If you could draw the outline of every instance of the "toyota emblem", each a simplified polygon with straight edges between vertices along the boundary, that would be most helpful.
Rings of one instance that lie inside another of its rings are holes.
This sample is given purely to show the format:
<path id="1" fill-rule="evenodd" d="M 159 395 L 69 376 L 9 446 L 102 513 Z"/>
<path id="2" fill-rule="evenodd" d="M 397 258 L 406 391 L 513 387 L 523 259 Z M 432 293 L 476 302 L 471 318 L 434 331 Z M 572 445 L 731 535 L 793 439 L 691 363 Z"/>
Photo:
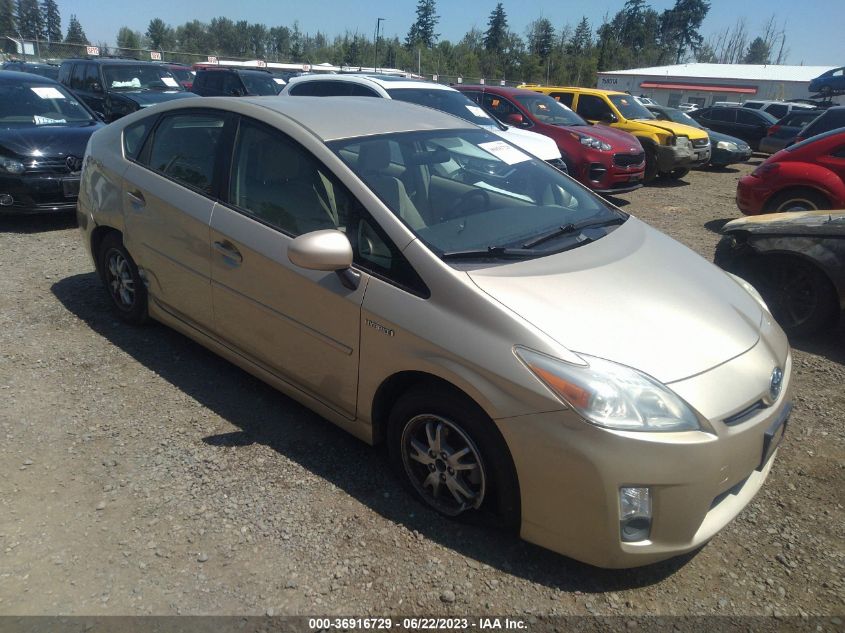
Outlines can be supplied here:
<path id="1" fill-rule="evenodd" d="M 71 172 L 77 172 L 81 170 L 82 166 L 82 158 L 75 156 L 70 155 L 66 159 L 66 164 L 68 168 Z"/>
<path id="2" fill-rule="evenodd" d="M 780 393 L 783 381 L 783 371 L 777 366 L 773 371 L 771 376 L 769 393 L 773 401 L 776 400 Z"/>

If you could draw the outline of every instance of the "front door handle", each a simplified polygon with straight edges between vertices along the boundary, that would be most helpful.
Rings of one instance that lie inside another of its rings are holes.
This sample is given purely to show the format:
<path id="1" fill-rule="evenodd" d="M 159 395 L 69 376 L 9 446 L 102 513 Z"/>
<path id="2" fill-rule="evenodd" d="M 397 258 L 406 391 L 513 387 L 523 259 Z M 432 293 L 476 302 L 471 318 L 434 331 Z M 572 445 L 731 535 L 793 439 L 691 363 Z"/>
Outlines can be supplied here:
<path id="1" fill-rule="evenodd" d="M 142 192 L 139 190 L 134 190 L 136 191 L 127 192 L 127 195 L 130 199 L 133 206 L 138 207 L 145 207 L 145 199 Z"/>
<path id="2" fill-rule="evenodd" d="M 214 249 L 228 259 L 229 259 L 238 264 L 240 264 L 243 260 L 243 256 L 231 242 L 227 241 L 215 241 L 213 244 Z"/>

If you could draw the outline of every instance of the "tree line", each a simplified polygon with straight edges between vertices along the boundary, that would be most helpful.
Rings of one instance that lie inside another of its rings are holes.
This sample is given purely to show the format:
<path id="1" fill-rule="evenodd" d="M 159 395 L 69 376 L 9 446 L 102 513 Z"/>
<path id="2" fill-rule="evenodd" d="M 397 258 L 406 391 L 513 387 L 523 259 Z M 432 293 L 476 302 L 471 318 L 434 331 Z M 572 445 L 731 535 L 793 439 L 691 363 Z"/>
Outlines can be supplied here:
<path id="1" fill-rule="evenodd" d="M 343 67 L 388 67 L 430 74 L 562 84 L 595 85 L 596 72 L 694 61 L 732 63 L 783 63 L 787 55 L 785 30 L 772 15 L 760 34 L 752 38 L 745 19 L 738 19 L 735 26 L 705 38 L 700 31 L 711 6 L 707 0 L 676 0 L 671 8 L 658 12 L 644 0 L 626 0 L 617 14 L 605 16 L 599 25 L 592 25 L 585 16 L 576 23 L 557 27 L 547 18 L 541 17 L 531 22 L 523 35 L 512 30 L 502 1 L 492 8 L 484 30 L 473 28 L 457 42 L 441 39 L 437 29 L 440 20 L 435 0 L 418 0 L 414 20 L 404 38 L 379 36 L 376 43 L 371 35 L 348 31 L 332 37 L 318 30 L 315 34 L 303 32 L 298 24 L 274 26 L 217 16 L 207 22 L 193 20 L 174 27 L 155 17 L 143 32 L 124 25 L 116 35 L 116 47 L 108 52 L 127 54 L 146 49 L 177 53 L 308 63 L 326 62 Z M 0 0 L 0 34 L 11 33 L 30 39 L 60 41 L 61 19 L 54 0 Z M 72 15 L 64 42 L 89 43 L 77 19 Z"/>

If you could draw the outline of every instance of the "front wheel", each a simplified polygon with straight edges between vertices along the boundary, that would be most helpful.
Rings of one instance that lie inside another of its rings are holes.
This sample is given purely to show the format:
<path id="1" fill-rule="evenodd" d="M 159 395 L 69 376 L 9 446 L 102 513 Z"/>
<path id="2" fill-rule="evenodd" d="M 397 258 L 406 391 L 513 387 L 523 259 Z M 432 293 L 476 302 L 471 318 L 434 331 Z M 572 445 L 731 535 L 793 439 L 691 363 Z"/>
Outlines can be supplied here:
<path id="1" fill-rule="evenodd" d="M 831 205 L 825 196 L 813 190 L 805 189 L 794 189 L 773 196 L 766 204 L 766 212 L 788 212 L 818 210 L 829 209 Z"/>
<path id="2" fill-rule="evenodd" d="M 492 421 L 467 398 L 450 390 L 417 388 L 407 393 L 398 400 L 391 413 L 388 432 L 389 449 L 391 460 L 398 474 L 418 498 L 431 508 L 448 517 L 470 517 L 491 516 L 494 522 L 507 528 L 516 528 L 519 523 L 519 492 L 515 468 L 504 440 Z"/>
<path id="3" fill-rule="evenodd" d="M 665 178 L 673 180 L 677 180 L 682 178 L 686 176 L 690 172 L 690 168 L 677 168 L 669 172 L 661 173 L 660 175 Z"/>
<path id="4" fill-rule="evenodd" d="M 137 266 L 129 253 L 124 246 L 120 235 L 116 233 L 110 233 L 104 238 L 99 250 L 99 262 L 102 278 L 112 303 L 121 319 L 130 324 L 139 325 L 147 321 L 147 292 L 138 270 Z"/>

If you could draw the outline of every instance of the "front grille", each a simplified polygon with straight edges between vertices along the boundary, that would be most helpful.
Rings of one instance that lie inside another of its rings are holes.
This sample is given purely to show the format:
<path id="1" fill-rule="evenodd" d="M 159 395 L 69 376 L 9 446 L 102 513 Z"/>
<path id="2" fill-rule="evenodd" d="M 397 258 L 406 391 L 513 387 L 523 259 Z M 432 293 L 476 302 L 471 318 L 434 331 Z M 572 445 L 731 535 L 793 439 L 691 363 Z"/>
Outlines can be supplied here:
<path id="1" fill-rule="evenodd" d="M 701 148 L 706 147 L 709 145 L 709 138 L 705 137 L 707 138 L 700 139 L 696 139 L 692 140 L 692 143 L 693 147 L 697 148 Z"/>
<path id="2" fill-rule="evenodd" d="M 645 159 L 645 152 L 641 152 L 636 154 L 614 154 L 613 161 L 616 166 L 623 167 L 627 167 L 641 164 Z"/>
<path id="3" fill-rule="evenodd" d="M 24 161 L 25 173 L 38 173 L 65 174 L 72 173 L 67 165 L 66 158 L 38 158 L 36 159 L 28 159 Z"/>

